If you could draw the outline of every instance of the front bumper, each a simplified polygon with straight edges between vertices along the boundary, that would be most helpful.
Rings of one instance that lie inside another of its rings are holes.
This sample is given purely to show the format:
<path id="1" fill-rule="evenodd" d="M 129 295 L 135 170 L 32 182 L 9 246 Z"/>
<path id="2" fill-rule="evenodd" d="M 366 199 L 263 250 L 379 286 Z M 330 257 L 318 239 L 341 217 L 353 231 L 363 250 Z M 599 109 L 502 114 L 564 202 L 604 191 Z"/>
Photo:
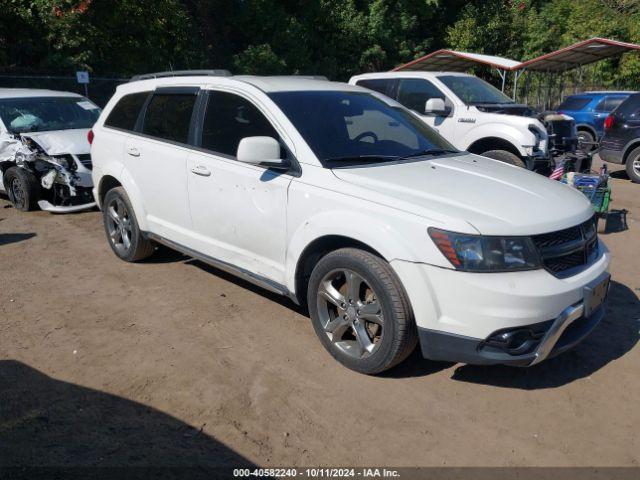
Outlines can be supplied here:
<path id="1" fill-rule="evenodd" d="M 52 204 L 46 200 L 38 200 L 38 205 L 42 210 L 47 211 L 53 213 L 69 213 L 81 211 L 93 208 L 97 205 L 96 202 L 91 202 L 83 204 L 78 205 L 58 206 Z"/>
<path id="2" fill-rule="evenodd" d="M 429 359 L 485 364 L 505 363 L 519 365 L 529 365 L 570 348 L 591 332 L 602 318 L 603 312 L 583 312 L 587 288 L 607 276 L 611 256 L 605 245 L 599 241 L 599 256 L 583 270 L 569 277 L 559 278 L 544 270 L 537 270 L 507 273 L 469 273 L 429 265 L 395 260 L 391 263 L 407 292 L 419 332 L 423 354 Z M 497 332 L 531 328 L 536 331 L 537 339 L 544 349 L 537 351 L 538 345 L 523 352 L 522 356 L 492 348 L 487 341 Z M 551 330 L 560 331 L 559 335 L 545 337 Z"/>
<path id="3" fill-rule="evenodd" d="M 419 335 L 422 352 L 424 357 L 432 360 L 456 362 L 479 365 L 490 365 L 499 364 L 517 366 L 531 366 L 560 354 L 574 347 L 587 337 L 597 326 L 604 317 L 605 307 L 601 306 L 588 317 L 584 316 L 584 302 L 567 307 L 555 320 L 544 322 L 545 335 L 530 352 L 518 355 L 513 355 L 487 345 L 487 339 L 478 339 L 424 329 L 419 329 Z"/>

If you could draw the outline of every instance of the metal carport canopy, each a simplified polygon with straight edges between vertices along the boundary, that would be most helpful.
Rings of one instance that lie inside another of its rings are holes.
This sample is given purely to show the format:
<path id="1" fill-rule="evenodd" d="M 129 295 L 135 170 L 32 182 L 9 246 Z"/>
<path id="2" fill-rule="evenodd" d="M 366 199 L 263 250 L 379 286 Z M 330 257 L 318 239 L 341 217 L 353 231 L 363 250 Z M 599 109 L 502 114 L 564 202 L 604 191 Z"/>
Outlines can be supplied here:
<path id="1" fill-rule="evenodd" d="M 611 57 L 620 55 L 628 51 L 640 50 L 640 45 L 601 38 L 592 38 L 521 63 L 512 70 L 525 69 L 529 71 L 560 72 L 580 67 L 580 66 L 592 63 Z"/>
<path id="2" fill-rule="evenodd" d="M 465 72 L 470 68 L 478 64 L 483 64 L 500 70 L 507 71 L 513 70 L 520 65 L 521 62 L 501 57 L 481 54 L 456 51 L 445 49 L 441 49 L 420 58 L 394 68 L 393 71 L 450 71 Z"/>

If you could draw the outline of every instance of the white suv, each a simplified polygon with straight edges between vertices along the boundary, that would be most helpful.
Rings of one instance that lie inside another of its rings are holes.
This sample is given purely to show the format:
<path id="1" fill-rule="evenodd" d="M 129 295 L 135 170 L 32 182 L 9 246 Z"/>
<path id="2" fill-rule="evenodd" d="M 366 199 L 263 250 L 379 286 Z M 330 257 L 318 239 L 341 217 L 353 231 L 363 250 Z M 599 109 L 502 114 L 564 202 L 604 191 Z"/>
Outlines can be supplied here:
<path id="1" fill-rule="evenodd" d="M 609 279 L 610 253 L 597 237 L 592 207 L 580 192 L 520 168 L 459 151 L 402 106 L 384 96 L 356 86 L 304 78 L 200 75 L 142 79 L 120 86 L 95 125 L 93 147 L 95 197 L 101 207 L 108 241 L 116 255 L 126 261 L 138 261 L 152 254 L 156 241 L 233 273 L 308 306 L 314 328 L 325 348 L 347 367 L 370 374 L 385 370 L 405 359 L 419 342 L 425 358 L 484 364 L 532 365 L 571 347 L 588 335 L 602 318 Z"/>
<path id="2" fill-rule="evenodd" d="M 423 121 L 435 129 L 458 149 L 485 156 L 533 170 L 547 169 L 550 164 L 548 152 L 549 146 L 548 133 L 536 111 L 525 105 L 517 104 L 500 91 L 481 79 L 469 74 L 454 72 L 415 72 L 396 71 L 364 74 L 352 77 L 349 83 L 377 91 L 395 99 L 418 115 Z"/>

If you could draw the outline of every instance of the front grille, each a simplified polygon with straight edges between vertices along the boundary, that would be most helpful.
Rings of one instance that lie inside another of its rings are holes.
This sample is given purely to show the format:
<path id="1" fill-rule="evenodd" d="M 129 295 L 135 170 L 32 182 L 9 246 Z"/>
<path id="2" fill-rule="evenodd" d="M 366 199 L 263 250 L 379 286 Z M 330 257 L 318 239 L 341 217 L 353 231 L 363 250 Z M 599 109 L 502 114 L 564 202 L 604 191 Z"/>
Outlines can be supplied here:
<path id="1" fill-rule="evenodd" d="M 534 236 L 533 240 L 537 248 L 545 268 L 557 277 L 566 277 L 572 275 L 592 261 L 598 252 L 597 227 L 597 218 L 594 216 L 589 220 L 577 226 L 554 232 Z"/>
<path id="2" fill-rule="evenodd" d="M 92 170 L 92 162 L 91 155 L 89 154 L 81 154 L 77 155 L 77 157 L 80 162 L 86 168 L 90 170 Z"/>

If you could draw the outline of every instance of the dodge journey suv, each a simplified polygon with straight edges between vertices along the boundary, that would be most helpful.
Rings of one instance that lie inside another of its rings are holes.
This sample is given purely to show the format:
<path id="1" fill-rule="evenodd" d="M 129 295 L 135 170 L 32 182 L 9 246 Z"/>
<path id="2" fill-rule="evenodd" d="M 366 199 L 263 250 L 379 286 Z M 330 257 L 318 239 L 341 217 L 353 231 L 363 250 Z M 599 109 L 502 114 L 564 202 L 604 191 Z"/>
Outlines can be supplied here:
<path id="1" fill-rule="evenodd" d="M 317 336 L 331 355 L 349 368 L 373 375 L 403 361 L 418 344 L 425 358 L 481 364 L 533 365 L 572 347 L 590 333 L 602 318 L 609 281 L 609 252 L 598 239 L 591 205 L 580 192 L 520 168 L 457 150 L 409 110 L 385 96 L 360 87 L 309 78 L 233 76 L 221 72 L 145 75 L 119 87 L 93 128 L 94 195 L 102 211 L 107 239 L 116 256 L 132 263 L 153 254 L 156 244 L 163 244 L 307 305 Z"/>

